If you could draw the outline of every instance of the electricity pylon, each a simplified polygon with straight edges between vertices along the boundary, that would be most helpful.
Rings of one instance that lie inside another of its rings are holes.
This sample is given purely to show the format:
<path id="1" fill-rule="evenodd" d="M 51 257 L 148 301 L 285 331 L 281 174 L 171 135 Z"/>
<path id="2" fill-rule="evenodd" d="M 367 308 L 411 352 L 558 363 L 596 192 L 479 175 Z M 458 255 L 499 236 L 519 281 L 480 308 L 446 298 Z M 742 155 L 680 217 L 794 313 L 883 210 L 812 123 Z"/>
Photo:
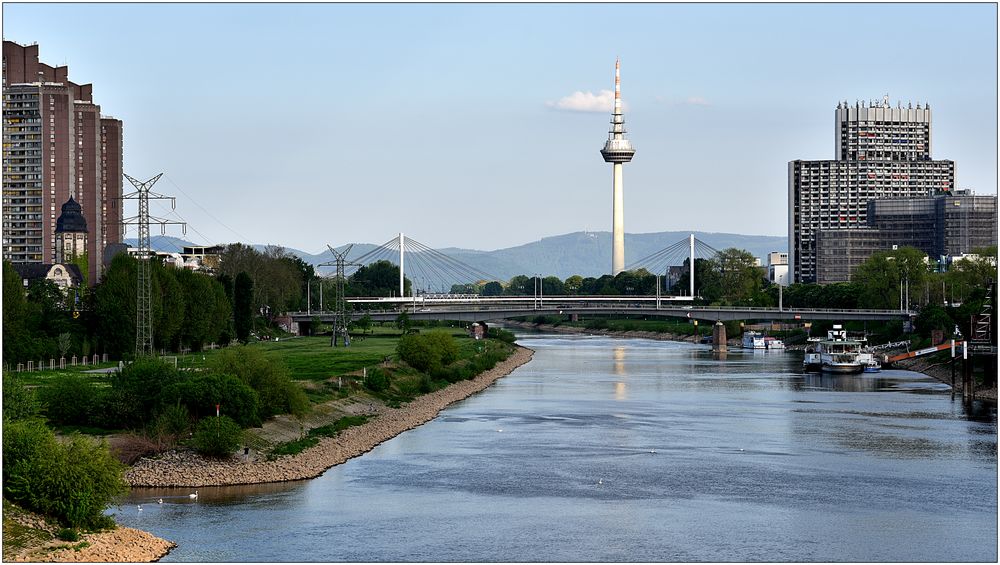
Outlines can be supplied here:
<path id="1" fill-rule="evenodd" d="M 122 225 L 138 225 L 138 258 L 136 325 L 136 356 L 153 356 L 152 320 L 151 315 L 151 271 L 149 260 L 151 256 L 149 228 L 150 222 L 160 223 L 161 234 L 165 234 L 165 226 L 169 224 L 178 224 L 182 226 L 182 231 L 186 236 L 186 223 L 149 216 L 149 200 L 171 200 L 172 209 L 175 209 L 175 198 L 162 195 L 150 190 L 163 174 L 161 173 L 143 183 L 126 174 L 123 175 L 136 189 L 136 191 L 122 196 L 122 200 L 134 199 L 139 201 L 137 216 L 122 219 Z"/>
<path id="2" fill-rule="evenodd" d="M 346 258 L 354 244 L 349 244 L 343 251 L 338 252 L 327 244 L 328 248 L 335 258 L 333 262 L 321 263 L 318 267 L 331 266 L 336 266 L 334 309 L 334 321 L 331 342 L 332 347 L 336 347 L 338 335 L 342 335 L 344 346 L 349 345 L 348 326 L 349 316 L 347 312 L 345 296 L 346 266 L 363 266 L 358 263 L 348 262 Z"/>

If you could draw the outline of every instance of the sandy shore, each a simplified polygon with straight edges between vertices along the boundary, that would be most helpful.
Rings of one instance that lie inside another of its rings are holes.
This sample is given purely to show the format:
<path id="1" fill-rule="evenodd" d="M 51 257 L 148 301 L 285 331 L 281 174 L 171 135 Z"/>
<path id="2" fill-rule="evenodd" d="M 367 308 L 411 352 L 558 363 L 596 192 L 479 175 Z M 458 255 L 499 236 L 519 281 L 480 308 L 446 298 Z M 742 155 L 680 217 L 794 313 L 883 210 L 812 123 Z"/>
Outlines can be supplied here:
<path id="1" fill-rule="evenodd" d="M 136 529 L 124 527 L 119 527 L 111 531 L 81 535 L 80 542 L 51 542 L 44 546 L 27 551 L 15 557 L 14 562 L 134 562 L 154 562 L 166 555 L 176 544 Z M 79 548 L 83 541 L 87 546 Z"/>
<path id="2" fill-rule="evenodd" d="M 19 508 L 11 507 L 9 516 L 5 514 L 5 521 L 9 519 L 23 527 L 35 532 L 33 536 L 34 542 L 29 544 L 13 553 L 7 553 L 8 546 L 4 548 L 4 561 L 18 562 L 154 562 L 165 556 L 176 544 L 140 530 L 120 526 L 113 530 L 95 533 L 81 533 L 78 541 L 69 542 L 56 539 L 55 535 L 60 528 L 57 522 Z M 5 502 L 5 511 L 9 509 Z"/>
<path id="3" fill-rule="evenodd" d="M 346 429 L 335 437 L 323 438 L 317 445 L 294 456 L 281 457 L 271 461 L 244 461 L 234 457 L 228 460 L 207 459 L 189 451 L 173 451 L 154 458 L 142 459 L 126 472 L 126 479 L 130 485 L 137 487 L 194 487 L 251 484 L 300 480 L 317 477 L 329 468 L 369 451 L 381 443 L 405 431 L 416 427 L 432 419 L 447 406 L 483 390 L 531 359 L 533 351 L 518 346 L 512 355 L 489 370 L 471 380 L 458 382 L 438 391 L 420 396 L 401 408 L 384 408 L 373 418 L 364 424 Z"/>

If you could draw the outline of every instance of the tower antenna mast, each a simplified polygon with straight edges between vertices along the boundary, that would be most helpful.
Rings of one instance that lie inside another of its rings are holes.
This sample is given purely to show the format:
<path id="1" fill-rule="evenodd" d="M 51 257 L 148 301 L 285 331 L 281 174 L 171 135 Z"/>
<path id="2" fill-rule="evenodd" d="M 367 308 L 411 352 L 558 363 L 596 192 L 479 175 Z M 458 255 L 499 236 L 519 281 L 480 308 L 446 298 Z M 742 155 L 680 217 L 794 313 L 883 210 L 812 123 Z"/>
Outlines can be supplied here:
<path id="1" fill-rule="evenodd" d="M 611 124 L 608 138 L 601 153 L 605 161 L 613 164 L 613 218 L 612 241 L 612 276 L 616 275 L 624 270 L 624 209 L 622 164 L 630 162 L 635 152 L 630 142 L 626 137 L 620 91 L 620 60 L 616 60 L 614 102 Z"/>

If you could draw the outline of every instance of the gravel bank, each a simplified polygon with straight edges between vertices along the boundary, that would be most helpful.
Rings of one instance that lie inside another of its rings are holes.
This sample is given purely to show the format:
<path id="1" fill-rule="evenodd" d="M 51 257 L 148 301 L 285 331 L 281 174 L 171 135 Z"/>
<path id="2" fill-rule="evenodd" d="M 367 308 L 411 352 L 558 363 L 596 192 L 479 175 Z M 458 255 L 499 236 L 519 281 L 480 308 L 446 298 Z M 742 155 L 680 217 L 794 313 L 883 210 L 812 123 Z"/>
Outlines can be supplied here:
<path id="1" fill-rule="evenodd" d="M 401 408 L 384 408 L 372 419 L 364 424 L 346 429 L 335 437 L 322 439 L 317 445 L 294 456 L 281 457 L 272 461 L 244 461 L 237 458 L 226 460 L 205 459 L 194 453 L 186 451 L 169 452 L 158 457 L 142 459 L 126 472 L 126 480 L 134 487 L 191 487 L 233 485 L 291 481 L 317 477 L 327 469 L 369 451 L 382 442 L 433 419 L 446 406 L 483 390 L 518 367 L 530 361 L 534 351 L 518 346 L 510 357 L 472 380 L 458 382 L 444 389 L 421 396 Z"/>
<path id="2" fill-rule="evenodd" d="M 3 560 L 12 562 L 156 562 L 177 545 L 137 529 L 121 527 L 109 531 L 94 533 L 80 533 L 80 539 L 73 543 L 54 538 L 60 527 L 55 521 L 13 506 L 9 507 L 5 501 L 5 521 L 10 520 L 35 532 L 33 539 L 20 549 L 8 554 L 9 547 L 5 543 Z"/>
<path id="3" fill-rule="evenodd" d="M 177 545 L 135 528 L 119 527 L 111 531 L 81 535 L 81 542 L 52 542 L 42 547 L 33 549 L 15 557 L 14 562 L 117 562 L 132 563 L 157 561 Z M 88 545 L 79 549 L 72 549 L 81 545 L 85 541 Z"/>

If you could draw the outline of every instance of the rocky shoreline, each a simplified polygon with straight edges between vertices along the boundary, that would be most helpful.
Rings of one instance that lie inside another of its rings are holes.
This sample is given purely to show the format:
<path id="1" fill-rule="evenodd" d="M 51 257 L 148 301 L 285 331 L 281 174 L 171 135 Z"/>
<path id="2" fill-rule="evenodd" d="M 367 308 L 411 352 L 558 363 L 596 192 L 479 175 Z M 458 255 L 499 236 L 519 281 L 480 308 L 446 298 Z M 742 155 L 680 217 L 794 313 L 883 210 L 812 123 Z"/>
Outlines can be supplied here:
<path id="1" fill-rule="evenodd" d="M 445 388 L 419 397 L 400 408 L 382 408 L 374 418 L 363 424 L 346 429 L 335 437 L 324 438 L 315 446 L 295 455 L 269 460 L 245 461 L 235 457 L 227 460 L 206 459 L 190 451 L 174 451 L 152 458 L 141 459 L 125 473 L 126 482 L 135 487 L 196 487 L 253 484 L 302 480 L 317 477 L 329 468 L 369 451 L 381 443 L 434 418 L 445 407 L 485 389 L 520 366 L 531 360 L 533 350 L 518 346 L 512 355 L 489 370 L 468 381 L 461 381 Z"/>

